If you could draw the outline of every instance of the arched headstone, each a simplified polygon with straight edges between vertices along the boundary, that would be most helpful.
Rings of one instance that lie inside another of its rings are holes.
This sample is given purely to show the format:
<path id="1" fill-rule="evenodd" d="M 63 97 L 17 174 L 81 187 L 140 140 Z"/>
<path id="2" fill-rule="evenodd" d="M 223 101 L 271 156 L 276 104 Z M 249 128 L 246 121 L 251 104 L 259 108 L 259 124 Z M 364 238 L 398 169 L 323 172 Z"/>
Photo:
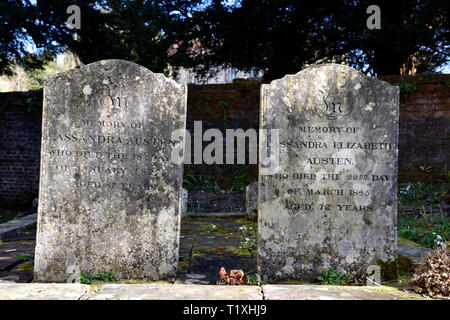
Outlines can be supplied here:
<path id="1" fill-rule="evenodd" d="M 171 161 L 171 153 L 176 148 L 182 150 L 185 142 L 172 140 L 172 131 L 184 132 L 186 108 L 186 85 L 180 85 L 161 74 L 156 74 L 137 64 L 121 60 L 104 60 L 45 79 L 38 224 L 35 260 L 35 282 L 64 282 L 69 279 L 73 269 L 91 274 L 106 271 L 128 278 L 157 280 L 175 278 L 177 268 L 181 209 L 181 195 L 183 164 Z"/>
<path id="2" fill-rule="evenodd" d="M 264 280 L 271 282 L 287 280 L 314 280 L 324 270 L 331 267 L 337 270 L 365 273 L 368 266 L 376 264 L 378 260 L 396 259 L 397 179 L 398 129 L 399 111 L 399 88 L 382 81 L 367 77 L 350 67 L 336 64 L 326 64 L 312 67 L 262 86 L 261 130 L 279 129 L 279 163 L 271 166 L 278 169 L 263 173 L 264 165 L 260 164 L 258 208 L 259 218 L 259 235 L 258 268 Z"/>

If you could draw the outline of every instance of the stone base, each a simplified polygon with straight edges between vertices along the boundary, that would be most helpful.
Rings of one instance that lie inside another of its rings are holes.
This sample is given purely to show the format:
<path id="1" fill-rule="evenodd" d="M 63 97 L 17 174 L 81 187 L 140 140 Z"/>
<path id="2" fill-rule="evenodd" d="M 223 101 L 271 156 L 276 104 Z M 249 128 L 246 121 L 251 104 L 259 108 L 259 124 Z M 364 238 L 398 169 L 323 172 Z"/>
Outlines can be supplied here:
<path id="1" fill-rule="evenodd" d="M 78 284 L 22 284 L 0 283 L 0 300 L 136 300 L 377 300 L 426 299 L 419 295 L 400 291 L 394 288 L 381 286 L 377 287 L 322 286 L 318 285 L 265 285 L 261 287 L 257 286 L 229 286 L 207 285 L 169 284 L 152 283 L 142 284 L 106 284 L 102 286 L 97 285 L 93 286 Z"/>

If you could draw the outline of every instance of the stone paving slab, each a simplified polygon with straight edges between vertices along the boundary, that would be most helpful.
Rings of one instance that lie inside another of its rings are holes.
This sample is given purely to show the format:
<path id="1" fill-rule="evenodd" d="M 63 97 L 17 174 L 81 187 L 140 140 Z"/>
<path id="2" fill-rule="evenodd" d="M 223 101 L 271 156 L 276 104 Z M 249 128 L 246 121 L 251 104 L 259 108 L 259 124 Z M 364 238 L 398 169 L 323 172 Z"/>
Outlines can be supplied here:
<path id="1" fill-rule="evenodd" d="M 89 300 L 262 300 L 263 298 L 260 287 L 256 286 L 222 286 L 214 285 L 164 284 L 108 284 L 103 286 L 97 291 L 88 297 Z"/>
<path id="2" fill-rule="evenodd" d="M 20 264 L 14 268 L 14 270 L 7 272 L 0 272 L 0 283 L 28 283 L 32 282 L 34 275 L 33 271 L 26 268 L 23 268 L 24 264 Z M 25 263 L 25 267 L 27 267 L 27 264 Z"/>
<path id="3" fill-rule="evenodd" d="M 422 246 L 414 245 L 407 243 L 399 242 L 397 247 L 398 249 L 398 254 L 410 259 L 415 263 L 418 264 L 423 258 L 425 256 L 431 253 L 433 251 L 430 249 Z"/>
<path id="4" fill-rule="evenodd" d="M 342 286 L 306 285 L 264 285 L 262 288 L 265 300 L 382 300 L 425 299 L 421 296 L 416 294 L 403 292 L 394 288 L 382 286 L 367 287 L 367 286 L 360 287 Z"/>
<path id="5" fill-rule="evenodd" d="M 240 248 L 244 236 L 238 229 L 243 225 L 251 226 L 256 229 L 256 222 L 240 219 L 206 218 L 193 218 L 182 221 L 181 232 L 181 243 L 190 244 L 190 260 L 179 263 L 178 267 L 177 283 L 198 284 L 206 284 L 215 285 L 219 279 L 219 272 L 222 266 L 228 271 L 235 269 L 242 269 L 247 272 L 257 269 L 256 252 L 252 255 L 247 251 Z M 213 232 L 207 232 L 207 227 L 212 224 L 217 225 L 217 230 Z M 180 252 L 180 259 L 185 257 Z M 183 250 L 185 256 L 187 250 Z"/>
<path id="6" fill-rule="evenodd" d="M 265 285 L 261 287 L 255 286 L 235 286 L 172 284 L 149 283 L 145 284 L 105 284 L 95 291 L 90 285 L 76 284 L 52 284 L 34 283 L 30 284 L 0 283 L 0 300 L 401 300 L 426 299 L 419 295 L 405 292 L 392 288 L 383 286 L 375 287 L 323 286 L 319 285 Z"/>
<path id="7" fill-rule="evenodd" d="M 20 238 L 21 239 L 25 238 L 27 239 L 31 239 L 35 238 L 35 233 L 33 229 L 35 229 L 37 222 L 37 212 L 26 216 L 22 218 L 13 220 L 0 224 L 0 241 L 11 240 Z M 31 229 L 33 232 L 29 233 Z"/>
<path id="8" fill-rule="evenodd" d="M 34 283 L 30 284 L 8 283 L 0 283 L 0 300 L 78 300 L 91 289 L 89 285 L 78 284 L 74 284 Z"/>
<path id="9" fill-rule="evenodd" d="M 8 276 L 7 272 L 11 271 L 14 267 L 20 264 L 20 261 L 16 258 L 21 254 L 34 254 L 34 248 L 35 242 L 30 240 L 26 241 L 0 242 L 0 282 L 4 276 Z"/>

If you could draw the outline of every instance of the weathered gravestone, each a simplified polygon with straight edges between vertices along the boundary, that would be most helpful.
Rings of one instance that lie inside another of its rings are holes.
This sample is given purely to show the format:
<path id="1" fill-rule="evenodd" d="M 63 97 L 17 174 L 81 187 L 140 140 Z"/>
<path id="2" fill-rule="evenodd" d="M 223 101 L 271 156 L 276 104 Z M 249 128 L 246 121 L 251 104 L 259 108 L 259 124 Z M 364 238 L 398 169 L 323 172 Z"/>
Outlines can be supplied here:
<path id="1" fill-rule="evenodd" d="M 38 230 L 35 259 L 35 280 L 41 282 L 62 282 L 74 279 L 77 272 L 97 273 L 105 270 L 125 278 L 152 279 L 167 279 L 175 277 L 178 259 L 179 233 L 181 210 L 181 193 L 183 164 L 171 160 L 171 152 L 179 149 L 182 154 L 184 134 L 177 140 L 171 138 L 172 131 L 185 128 L 186 96 L 186 86 L 180 85 L 160 74 L 155 74 L 139 65 L 121 60 L 107 60 L 90 64 L 82 68 L 62 73 L 45 80 L 41 160 Z"/>
<path id="2" fill-rule="evenodd" d="M 258 182 L 254 182 L 247 186 L 246 187 L 246 208 L 247 218 L 251 220 L 257 220 L 258 206 Z"/>
<path id="3" fill-rule="evenodd" d="M 181 205 L 181 217 L 184 218 L 186 217 L 188 206 L 188 197 L 189 193 L 187 189 L 182 188 Z"/>
<path id="4" fill-rule="evenodd" d="M 289 75 L 262 87 L 261 129 L 279 129 L 279 170 L 259 177 L 259 238 L 258 267 L 265 280 L 272 282 L 286 280 L 314 280 L 325 268 L 364 273 L 369 265 L 375 265 L 379 259 L 384 260 L 396 258 L 397 174 L 397 154 L 399 103 L 399 89 L 379 80 L 368 78 L 350 67 L 333 64 L 325 64 L 308 68 L 294 75 Z"/>

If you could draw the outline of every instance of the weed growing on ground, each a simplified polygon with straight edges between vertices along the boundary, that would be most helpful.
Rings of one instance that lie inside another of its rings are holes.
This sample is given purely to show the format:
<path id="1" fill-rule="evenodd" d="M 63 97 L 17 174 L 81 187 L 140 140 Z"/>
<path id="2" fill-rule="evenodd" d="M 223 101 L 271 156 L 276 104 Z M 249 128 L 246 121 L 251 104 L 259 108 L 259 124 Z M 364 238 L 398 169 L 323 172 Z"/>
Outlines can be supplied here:
<path id="1" fill-rule="evenodd" d="M 97 281 L 110 282 L 116 282 L 120 280 L 120 277 L 110 272 L 106 271 L 101 271 L 100 273 L 94 274 L 89 274 L 83 271 L 80 274 L 80 282 L 83 284 L 90 284 Z"/>
<path id="2" fill-rule="evenodd" d="M 15 258 L 16 260 L 20 262 L 33 261 L 34 257 L 34 254 L 30 253 L 19 253 Z"/>
<path id="3" fill-rule="evenodd" d="M 333 268 L 329 268 L 324 270 L 323 270 L 321 274 L 318 278 L 318 279 L 322 285 L 348 285 L 352 283 L 353 283 L 353 276 L 341 270 L 336 270 Z"/>
<path id="4" fill-rule="evenodd" d="M 205 234 L 207 235 L 212 233 L 218 231 L 217 225 L 210 223 L 206 228 Z"/>

